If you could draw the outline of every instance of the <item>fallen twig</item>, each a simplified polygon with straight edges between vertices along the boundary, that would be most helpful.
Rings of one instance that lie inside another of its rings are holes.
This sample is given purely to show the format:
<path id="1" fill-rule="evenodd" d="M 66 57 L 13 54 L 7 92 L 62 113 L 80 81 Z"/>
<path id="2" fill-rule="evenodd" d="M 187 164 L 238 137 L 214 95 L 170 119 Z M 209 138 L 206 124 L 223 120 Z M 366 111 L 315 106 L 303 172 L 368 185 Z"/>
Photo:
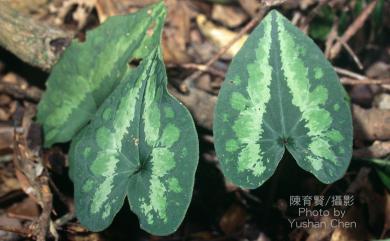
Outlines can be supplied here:
<path id="1" fill-rule="evenodd" d="M 7 4 L 0 2 L 0 24 L 1 28 L 0 35 L 0 45 L 14 54 L 24 61 L 34 66 L 36 66 L 44 70 L 49 70 L 54 65 L 65 48 L 70 42 L 71 38 L 70 34 L 60 29 L 35 20 L 31 18 L 22 15 Z"/>
<path id="2" fill-rule="evenodd" d="M 358 79 L 346 78 L 344 77 L 340 79 L 341 83 L 345 85 L 369 85 L 373 84 L 377 85 L 390 84 L 390 78 L 382 79 L 373 79 L 365 78 L 367 79 L 362 79 L 356 80 Z"/>
<path id="3" fill-rule="evenodd" d="M 338 40 L 351 56 L 354 61 L 360 70 L 364 69 L 363 68 L 363 66 L 360 60 L 346 41 L 345 43 L 341 38 L 337 37 L 336 36 L 337 42 Z"/>
<path id="4" fill-rule="evenodd" d="M 347 43 L 351 37 L 355 35 L 358 30 L 362 27 L 369 16 L 373 11 L 378 0 L 374 0 L 369 4 L 363 10 L 360 14 L 344 33 L 340 39 L 340 41 L 337 41 L 333 46 L 330 51 L 329 59 L 334 59 L 339 53 L 341 49 L 342 45 L 342 43 Z"/>
<path id="5" fill-rule="evenodd" d="M 74 212 L 70 212 L 66 214 L 56 220 L 55 219 L 54 225 L 57 227 L 63 226 L 64 225 L 70 221 L 75 218 L 75 214 Z"/>
<path id="6" fill-rule="evenodd" d="M 390 78 L 380 79 L 372 79 L 367 77 L 345 69 L 337 67 L 334 67 L 335 71 L 339 74 L 343 75 L 348 77 L 344 77 L 340 78 L 341 83 L 345 85 L 367 85 L 374 84 L 378 85 L 385 84 L 390 84 Z"/>
<path id="7" fill-rule="evenodd" d="M 251 21 L 242 28 L 236 36 L 223 47 L 208 61 L 203 65 L 205 69 L 207 69 L 219 59 L 222 55 L 226 53 L 227 50 L 237 41 L 244 35 L 250 31 L 263 17 L 268 7 L 264 7 Z M 193 81 L 200 77 L 201 75 L 204 71 L 200 70 L 198 70 L 192 74 L 185 79 L 180 87 L 180 91 L 184 93 L 190 92 L 189 91 L 193 85 Z"/>
<path id="8" fill-rule="evenodd" d="M 330 53 L 330 49 L 331 51 L 334 42 L 338 36 L 339 19 L 337 18 L 336 17 L 333 23 L 332 27 L 328 35 L 325 43 L 325 47 L 324 54 L 327 59 L 329 59 Z"/>
<path id="9" fill-rule="evenodd" d="M 351 78 L 361 80 L 366 79 L 368 78 L 364 76 L 356 73 L 349 70 L 337 67 L 334 67 L 334 70 L 339 74 L 341 74 L 347 76 Z"/>

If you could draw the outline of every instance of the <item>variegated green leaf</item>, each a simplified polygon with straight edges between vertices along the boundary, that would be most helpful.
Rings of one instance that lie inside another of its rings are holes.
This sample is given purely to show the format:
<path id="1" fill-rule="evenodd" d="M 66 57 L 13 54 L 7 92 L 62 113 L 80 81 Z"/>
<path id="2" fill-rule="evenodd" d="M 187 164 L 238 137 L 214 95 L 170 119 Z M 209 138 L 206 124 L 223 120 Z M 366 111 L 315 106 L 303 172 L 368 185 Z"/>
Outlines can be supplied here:
<path id="1" fill-rule="evenodd" d="M 69 48 L 67 48 L 59 61 L 54 67 L 47 82 L 47 89 L 38 107 L 37 121 L 43 125 L 45 137 L 45 146 L 49 146 L 54 143 L 69 141 L 90 119 L 104 100 L 115 88 L 128 68 L 128 63 L 132 60 L 139 60 L 148 55 L 152 49 L 160 43 L 160 38 L 166 12 L 163 2 L 129 15 L 112 17 L 96 29 L 87 33 L 86 42 L 73 41 Z"/>
<path id="2" fill-rule="evenodd" d="M 252 33 L 242 48 L 232 61 L 220 93 L 215 111 L 214 128 L 215 144 L 217 155 L 221 162 L 224 173 L 235 183 L 246 188 L 256 188 L 272 176 L 286 149 L 292 154 L 300 167 L 312 173 L 322 182 L 329 183 L 341 178 L 350 162 L 352 147 L 352 129 L 350 108 L 345 93 L 334 70 L 315 43 L 275 10 L 273 10 Z"/>
<path id="3" fill-rule="evenodd" d="M 140 224 L 143 229 L 153 234 L 164 235 L 175 231 L 183 219 L 191 199 L 195 172 L 198 159 L 198 143 L 196 130 L 190 115 L 183 105 L 176 100 L 168 93 L 166 88 L 167 82 L 165 68 L 158 49 L 145 59 L 136 70 L 125 75 L 124 79 L 100 107 L 89 125 L 84 128 L 72 141 L 70 153 L 72 177 L 74 181 L 75 191 L 76 212 L 80 222 L 91 230 L 98 231 L 107 227 L 112 221 L 115 215 L 122 206 L 127 195 L 132 210 L 139 218 Z"/>

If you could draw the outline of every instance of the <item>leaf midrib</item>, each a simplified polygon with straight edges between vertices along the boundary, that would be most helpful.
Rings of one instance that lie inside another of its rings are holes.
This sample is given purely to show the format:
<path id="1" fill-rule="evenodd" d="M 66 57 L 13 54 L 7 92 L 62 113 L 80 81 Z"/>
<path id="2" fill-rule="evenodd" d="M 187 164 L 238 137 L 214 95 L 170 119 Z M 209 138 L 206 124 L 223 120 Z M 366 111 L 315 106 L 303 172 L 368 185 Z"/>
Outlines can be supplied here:
<path id="1" fill-rule="evenodd" d="M 144 101 L 146 92 L 146 88 L 148 84 L 147 80 L 149 80 L 151 75 L 152 70 L 154 66 L 155 65 L 150 65 L 146 72 L 146 76 L 145 79 L 142 80 L 143 84 L 142 91 L 141 89 L 142 93 L 139 102 L 141 106 L 140 107 L 140 115 L 138 123 L 137 136 L 139 140 L 140 142 L 141 140 L 140 136 L 141 124 L 143 115 L 145 107 L 145 105 Z M 138 146 L 137 150 L 138 152 L 138 156 L 139 166 L 137 167 L 141 168 L 144 164 L 141 158 L 140 148 Z M 151 63 L 154 63 L 157 57 L 157 56 L 156 52 L 155 55 Z M 150 156 L 150 152 L 148 155 L 145 156 L 149 157 Z M 148 160 L 144 160 L 145 163 Z"/>
<path id="2" fill-rule="evenodd" d="M 274 41 L 275 45 L 273 46 L 274 50 L 272 52 L 272 46 L 271 49 L 271 59 L 272 63 L 271 66 L 274 66 L 274 70 L 276 75 L 277 87 L 278 94 L 279 100 L 280 113 L 280 117 L 282 129 L 282 134 L 281 138 L 288 138 L 284 135 L 286 135 L 285 125 L 284 114 L 281 89 L 281 79 L 282 65 L 281 60 L 279 54 L 280 50 L 279 37 L 278 29 L 278 25 L 276 22 L 275 15 L 273 15 L 272 18 L 272 31 L 271 33 L 272 37 L 277 41 Z"/>

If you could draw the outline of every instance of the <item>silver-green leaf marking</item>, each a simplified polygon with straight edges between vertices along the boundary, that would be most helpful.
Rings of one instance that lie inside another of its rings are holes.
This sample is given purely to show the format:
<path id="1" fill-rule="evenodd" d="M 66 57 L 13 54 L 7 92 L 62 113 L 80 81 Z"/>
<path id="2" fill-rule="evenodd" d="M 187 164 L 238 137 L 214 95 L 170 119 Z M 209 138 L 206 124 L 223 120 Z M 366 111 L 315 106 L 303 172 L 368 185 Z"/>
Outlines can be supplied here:
<path id="1" fill-rule="evenodd" d="M 256 188 L 266 181 L 274 172 L 286 149 L 290 152 L 302 168 L 312 173 L 322 182 L 329 183 L 341 178 L 350 162 L 352 147 L 352 126 L 349 106 L 345 99 L 345 93 L 332 67 L 324 57 L 321 51 L 312 41 L 275 10 L 269 13 L 259 26 L 255 29 L 230 65 L 225 81 L 221 89 L 215 111 L 214 127 L 215 147 L 224 172 L 234 183 L 247 188 Z"/>

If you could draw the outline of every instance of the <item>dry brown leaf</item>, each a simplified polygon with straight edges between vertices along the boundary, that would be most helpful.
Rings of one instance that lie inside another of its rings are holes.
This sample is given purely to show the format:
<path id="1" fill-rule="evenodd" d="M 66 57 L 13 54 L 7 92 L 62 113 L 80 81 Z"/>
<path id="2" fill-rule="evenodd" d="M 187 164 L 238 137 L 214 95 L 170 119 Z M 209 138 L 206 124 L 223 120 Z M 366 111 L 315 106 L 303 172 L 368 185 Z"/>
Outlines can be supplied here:
<path id="1" fill-rule="evenodd" d="M 3 197 L 10 193 L 15 191 L 20 190 L 20 185 L 13 172 L 12 171 L 13 168 L 9 166 L 7 167 L 6 165 L 2 165 L 0 171 L 0 197 Z"/>
<path id="2" fill-rule="evenodd" d="M 216 25 L 212 22 L 208 20 L 205 15 L 199 14 L 196 19 L 199 28 L 203 35 L 213 43 L 220 48 L 224 46 L 235 37 L 237 33 Z M 246 33 L 237 41 L 232 45 L 226 53 L 226 57 L 231 58 L 236 55 L 241 48 L 248 37 Z"/>
<path id="3" fill-rule="evenodd" d="M 232 204 L 229 208 L 224 214 L 220 220 L 219 225 L 222 230 L 225 234 L 231 234 L 237 232 L 237 231 L 242 229 L 245 224 L 247 217 L 247 213 L 245 209 L 240 205 L 236 204 Z"/>
<path id="4" fill-rule="evenodd" d="M 6 226 L 15 229 L 22 229 L 22 224 L 20 220 L 8 217 L 6 214 L 1 214 L 0 217 L 0 226 Z M 15 233 L 3 231 L 1 229 L 0 234 L 0 240 L 8 240 L 13 241 L 20 240 L 20 237 Z"/>
<path id="5" fill-rule="evenodd" d="M 367 77 L 375 79 L 375 78 L 379 79 L 384 78 L 389 78 L 390 76 L 390 64 L 380 61 L 373 63 L 372 65 L 368 67 L 366 73 Z"/>
<path id="6" fill-rule="evenodd" d="M 168 11 L 166 22 L 167 22 L 166 27 L 164 28 L 162 44 L 163 48 L 164 61 L 167 63 L 179 64 L 189 62 L 191 59 L 187 53 L 187 43 L 189 42 L 190 32 L 190 18 L 192 14 L 191 10 L 188 6 L 188 1 L 170 0 L 165 1 Z"/>
<path id="7" fill-rule="evenodd" d="M 31 219 L 38 217 L 40 212 L 38 207 L 35 201 L 28 197 L 22 200 L 23 201 L 13 203 L 13 205 L 6 209 L 7 214 L 11 217 L 20 217 L 24 219 Z"/>
<path id="8" fill-rule="evenodd" d="M 345 216 L 341 221 L 341 224 L 336 228 L 332 234 L 330 241 L 353 241 L 370 240 L 369 234 L 368 231 L 365 226 L 365 222 L 363 220 L 362 210 L 356 206 L 352 206 L 347 212 Z M 356 222 L 356 228 L 347 228 L 342 226 L 352 222 Z"/>
<path id="9" fill-rule="evenodd" d="M 222 23 L 227 27 L 233 28 L 243 24 L 248 18 L 248 17 L 241 9 L 234 6 L 230 6 L 217 4 L 213 6 L 212 13 L 212 17 L 213 19 Z"/>

